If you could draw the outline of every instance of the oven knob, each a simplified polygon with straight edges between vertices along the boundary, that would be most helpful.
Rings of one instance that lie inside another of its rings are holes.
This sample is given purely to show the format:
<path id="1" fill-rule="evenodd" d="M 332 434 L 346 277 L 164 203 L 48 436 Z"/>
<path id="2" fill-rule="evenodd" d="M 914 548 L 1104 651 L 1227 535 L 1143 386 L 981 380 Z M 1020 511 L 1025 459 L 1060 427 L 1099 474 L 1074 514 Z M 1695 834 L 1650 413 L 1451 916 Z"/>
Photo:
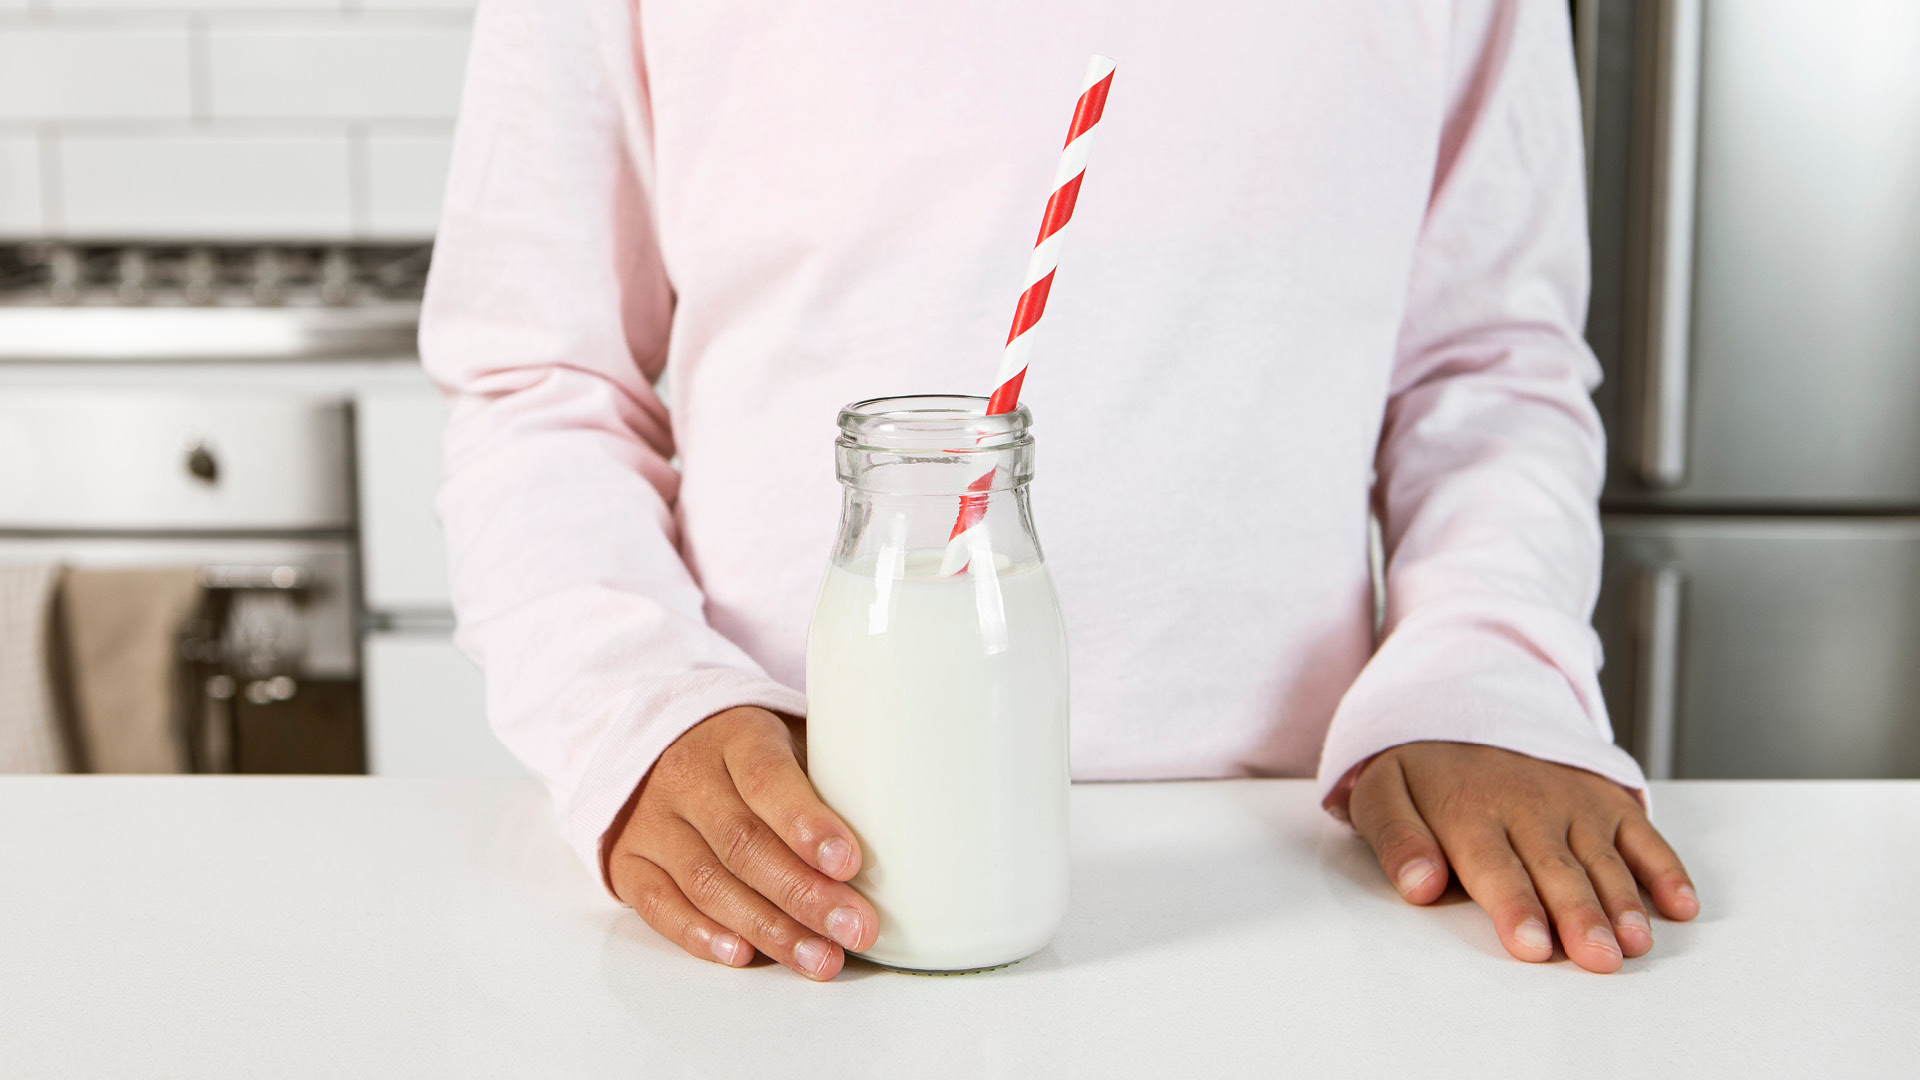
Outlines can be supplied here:
<path id="1" fill-rule="evenodd" d="M 188 473 L 203 482 L 210 484 L 217 482 L 219 469 L 217 460 L 204 443 L 197 439 L 191 439 L 186 443 L 184 464 Z"/>

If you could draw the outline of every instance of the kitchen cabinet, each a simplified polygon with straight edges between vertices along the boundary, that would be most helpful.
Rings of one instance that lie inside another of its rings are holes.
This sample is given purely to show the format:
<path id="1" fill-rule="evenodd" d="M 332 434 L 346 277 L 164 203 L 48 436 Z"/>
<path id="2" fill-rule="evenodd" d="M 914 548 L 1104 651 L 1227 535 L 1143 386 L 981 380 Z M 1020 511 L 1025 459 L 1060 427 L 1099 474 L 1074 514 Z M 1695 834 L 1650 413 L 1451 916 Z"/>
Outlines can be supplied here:
<path id="1" fill-rule="evenodd" d="M 445 612 L 450 606 L 444 537 L 432 507 L 439 480 L 446 410 L 441 395 L 421 374 L 407 384 L 374 388 L 361 392 L 356 399 L 356 428 L 361 532 L 365 564 L 364 588 L 367 609 L 377 614 L 401 612 Z"/>
<path id="2" fill-rule="evenodd" d="M 368 772 L 379 777 L 507 777 L 528 775 L 525 769 L 494 736 L 486 723 L 483 678 L 478 668 L 454 647 L 450 632 L 423 630 L 379 630 L 368 634 L 363 645 L 368 739 Z"/>
<path id="3" fill-rule="evenodd" d="M 369 773 L 400 777 L 480 777 L 523 776 L 527 773 L 487 728 L 482 673 L 454 647 L 444 536 L 432 508 L 438 486 L 446 415 L 442 396 L 415 367 L 409 379 L 363 390 L 356 398 L 356 442 L 364 595 L 369 630 L 363 639 Z"/>
<path id="4" fill-rule="evenodd" d="M 1595 620 L 1607 655 L 1601 681 L 1618 734 L 1655 778 L 1888 778 L 1920 776 L 1920 607 L 1920 518 L 1800 518 L 1688 517 L 1618 514 L 1607 517 L 1606 573 Z"/>

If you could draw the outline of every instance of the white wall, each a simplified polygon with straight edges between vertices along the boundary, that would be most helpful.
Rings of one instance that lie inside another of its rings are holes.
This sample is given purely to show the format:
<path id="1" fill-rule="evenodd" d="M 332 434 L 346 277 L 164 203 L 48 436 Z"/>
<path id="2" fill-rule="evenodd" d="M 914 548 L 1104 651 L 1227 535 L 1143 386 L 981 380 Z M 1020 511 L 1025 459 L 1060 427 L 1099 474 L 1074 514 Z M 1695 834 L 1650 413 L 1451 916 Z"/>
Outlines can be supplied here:
<path id="1" fill-rule="evenodd" d="M 233 238 L 406 239 L 430 236 L 436 221 L 466 53 L 473 0 L 0 0 L 0 237 L 96 239 Z"/>

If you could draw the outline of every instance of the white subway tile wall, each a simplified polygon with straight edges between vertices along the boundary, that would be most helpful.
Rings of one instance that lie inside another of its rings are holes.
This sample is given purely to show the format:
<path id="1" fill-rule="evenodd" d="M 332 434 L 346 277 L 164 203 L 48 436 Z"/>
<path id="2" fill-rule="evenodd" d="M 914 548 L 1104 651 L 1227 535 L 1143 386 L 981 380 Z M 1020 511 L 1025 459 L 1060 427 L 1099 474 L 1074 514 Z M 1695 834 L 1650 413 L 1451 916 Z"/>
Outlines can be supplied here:
<path id="1" fill-rule="evenodd" d="M 33 231 L 41 221 L 42 201 L 41 164 L 38 138 L 33 135 L 0 135 L 0 233 Z"/>
<path id="2" fill-rule="evenodd" d="M 190 114 L 190 38 L 187 18 L 181 17 L 166 25 L 135 27 L 10 26 L 0 33 L 0 118 L 61 120 L 187 118 Z"/>
<path id="3" fill-rule="evenodd" d="M 68 233 L 81 236 L 222 237 L 332 237 L 352 234 L 349 137 L 344 134 L 295 136 L 195 134 L 168 136 L 70 136 L 60 141 L 58 169 L 63 181 L 64 213 Z"/>
<path id="4" fill-rule="evenodd" d="M 375 236 L 404 238 L 432 230 L 439 214 L 444 178 L 451 158 L 452 138 L 443 134 L 402 135 L 398 134 L 371 134 L 366 138 L 367 216 L 364 230 Z"/>
<path id="5" fill-rule="evenodd" d="M 471 11 L 478 0 L 358 0 L 357 4 L 349 2 L 343 6 L 352 9 L 375 11 L 439 9 L 437 10 L 460 10 Z"/>
<path id="6" fill-rule="evenodd" d="M 34 6 L 40 9 L 58 12 L 73 11 L 165 11 L 169 12 L 214 10 L 221 11 L 244 10 L 313 10 L 336 11 L 355 8 L 354 4 L 344 4 L 339 0 L 39 0 Z M 407 5 L 414 8 L 436 6 L 428 2 Z"/>
<path id="7" fill-rule="evenodd" d="M 37 8 L 58 12 L 71 11 L 219 11 L 250 10 L 254 11 L 317 10 L 330 11 L 351 10 L 361 6 L 336 0 L 37 0 Z M 414 3 L 398 5 L 403 8 L 413 9 L 437 7 L 431 0 L 418 0 Z"/>
<path id="8" fill-rule="evenodd" d="M 431 237 L 438 216 L 475 0 L 0 0 L 0 238 L 145 239 L 410 239 Z"/>
<path id="9" fill-rule="evenodd" d="M 207 43 L 210 113 L 223 118 L 382 119 L 451 119 L 456 113 L 468 42 L 464 27 L 368 25 L 366 19 L 354 18 L 333 26 L 230 26 L 215 18 L 209 27 Z"/>

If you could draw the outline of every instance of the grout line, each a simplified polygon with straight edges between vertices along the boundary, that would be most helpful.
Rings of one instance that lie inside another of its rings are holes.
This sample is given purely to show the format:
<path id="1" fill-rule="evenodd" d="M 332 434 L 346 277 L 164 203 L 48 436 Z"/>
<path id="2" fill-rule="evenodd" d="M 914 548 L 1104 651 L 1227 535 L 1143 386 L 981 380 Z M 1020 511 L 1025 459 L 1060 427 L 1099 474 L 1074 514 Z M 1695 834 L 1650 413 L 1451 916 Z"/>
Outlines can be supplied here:
<path id="1" fill-rule="evenodd" d="M 304 30 L 348 27 L 370 29 L 469 29 L 474 22 L 475 12 L 469 8 L 417 8 L 371 9 L 355 6 L 329 9 L 292 9 L 224 7 L 203 12 L 214 25 L 224 30 L 252 31 L 259 30 Z"/>
<path id="2" fill-rule="evenodd" d="M 366 9 L 362 7 L 317 9 L 223 7 L 209 10 L 194 7 L 191 0 L 183 0 L 177 7 L 132 9 L 55 7 L 52 0 L 30 0 L 29 6 L 0 11 L 0 27 L 27 26 L 92 31 L 132 30 L 179 27 L 186 18 L 199 18 L 222 30 L 249 31 L 273 30 L 296 31 L 349 28 L 370 29 L 470 31 L 476 14 L 469 8 Z"/>
<path id="3" fill-rule="evenodd" d="M 0 27 L 29 27 L 84 32 L 148 31 L 180 28 L 194 12 L 184 9 L 78 9 L 48 6 L 30 6 L 26 8 L 0 11 Z"/>
<path id="4" fill-rule="evenodd" d="M 325 117 L 242 117 L 212 118 L 205 121 L 175 117 L 153 118 L 107 118 L 61 117 L 57 121 L 65 133 L 97 138 L 185 136 L 204 133 L 237 136 L 294 136 L 333 135 L 343 132 L 350 125 L 363 125 L 369 133 L 387 135 L 450 136 L 456 128 L 456 118 L 372 118 L 345 116 Z M 33 136 L 48 119 L 0 119 L 0 135 Z"/>
<path id="5" fill-rule="evenodd" d="M 43 128 L 38 130 L 39 167 L 41 192 L 41 229 L 48 235 L 59 235 L 64 232 L 64 205 L 62 185 L 63 180 L 60 156 L 60 145 L 55 128 Z"/>

